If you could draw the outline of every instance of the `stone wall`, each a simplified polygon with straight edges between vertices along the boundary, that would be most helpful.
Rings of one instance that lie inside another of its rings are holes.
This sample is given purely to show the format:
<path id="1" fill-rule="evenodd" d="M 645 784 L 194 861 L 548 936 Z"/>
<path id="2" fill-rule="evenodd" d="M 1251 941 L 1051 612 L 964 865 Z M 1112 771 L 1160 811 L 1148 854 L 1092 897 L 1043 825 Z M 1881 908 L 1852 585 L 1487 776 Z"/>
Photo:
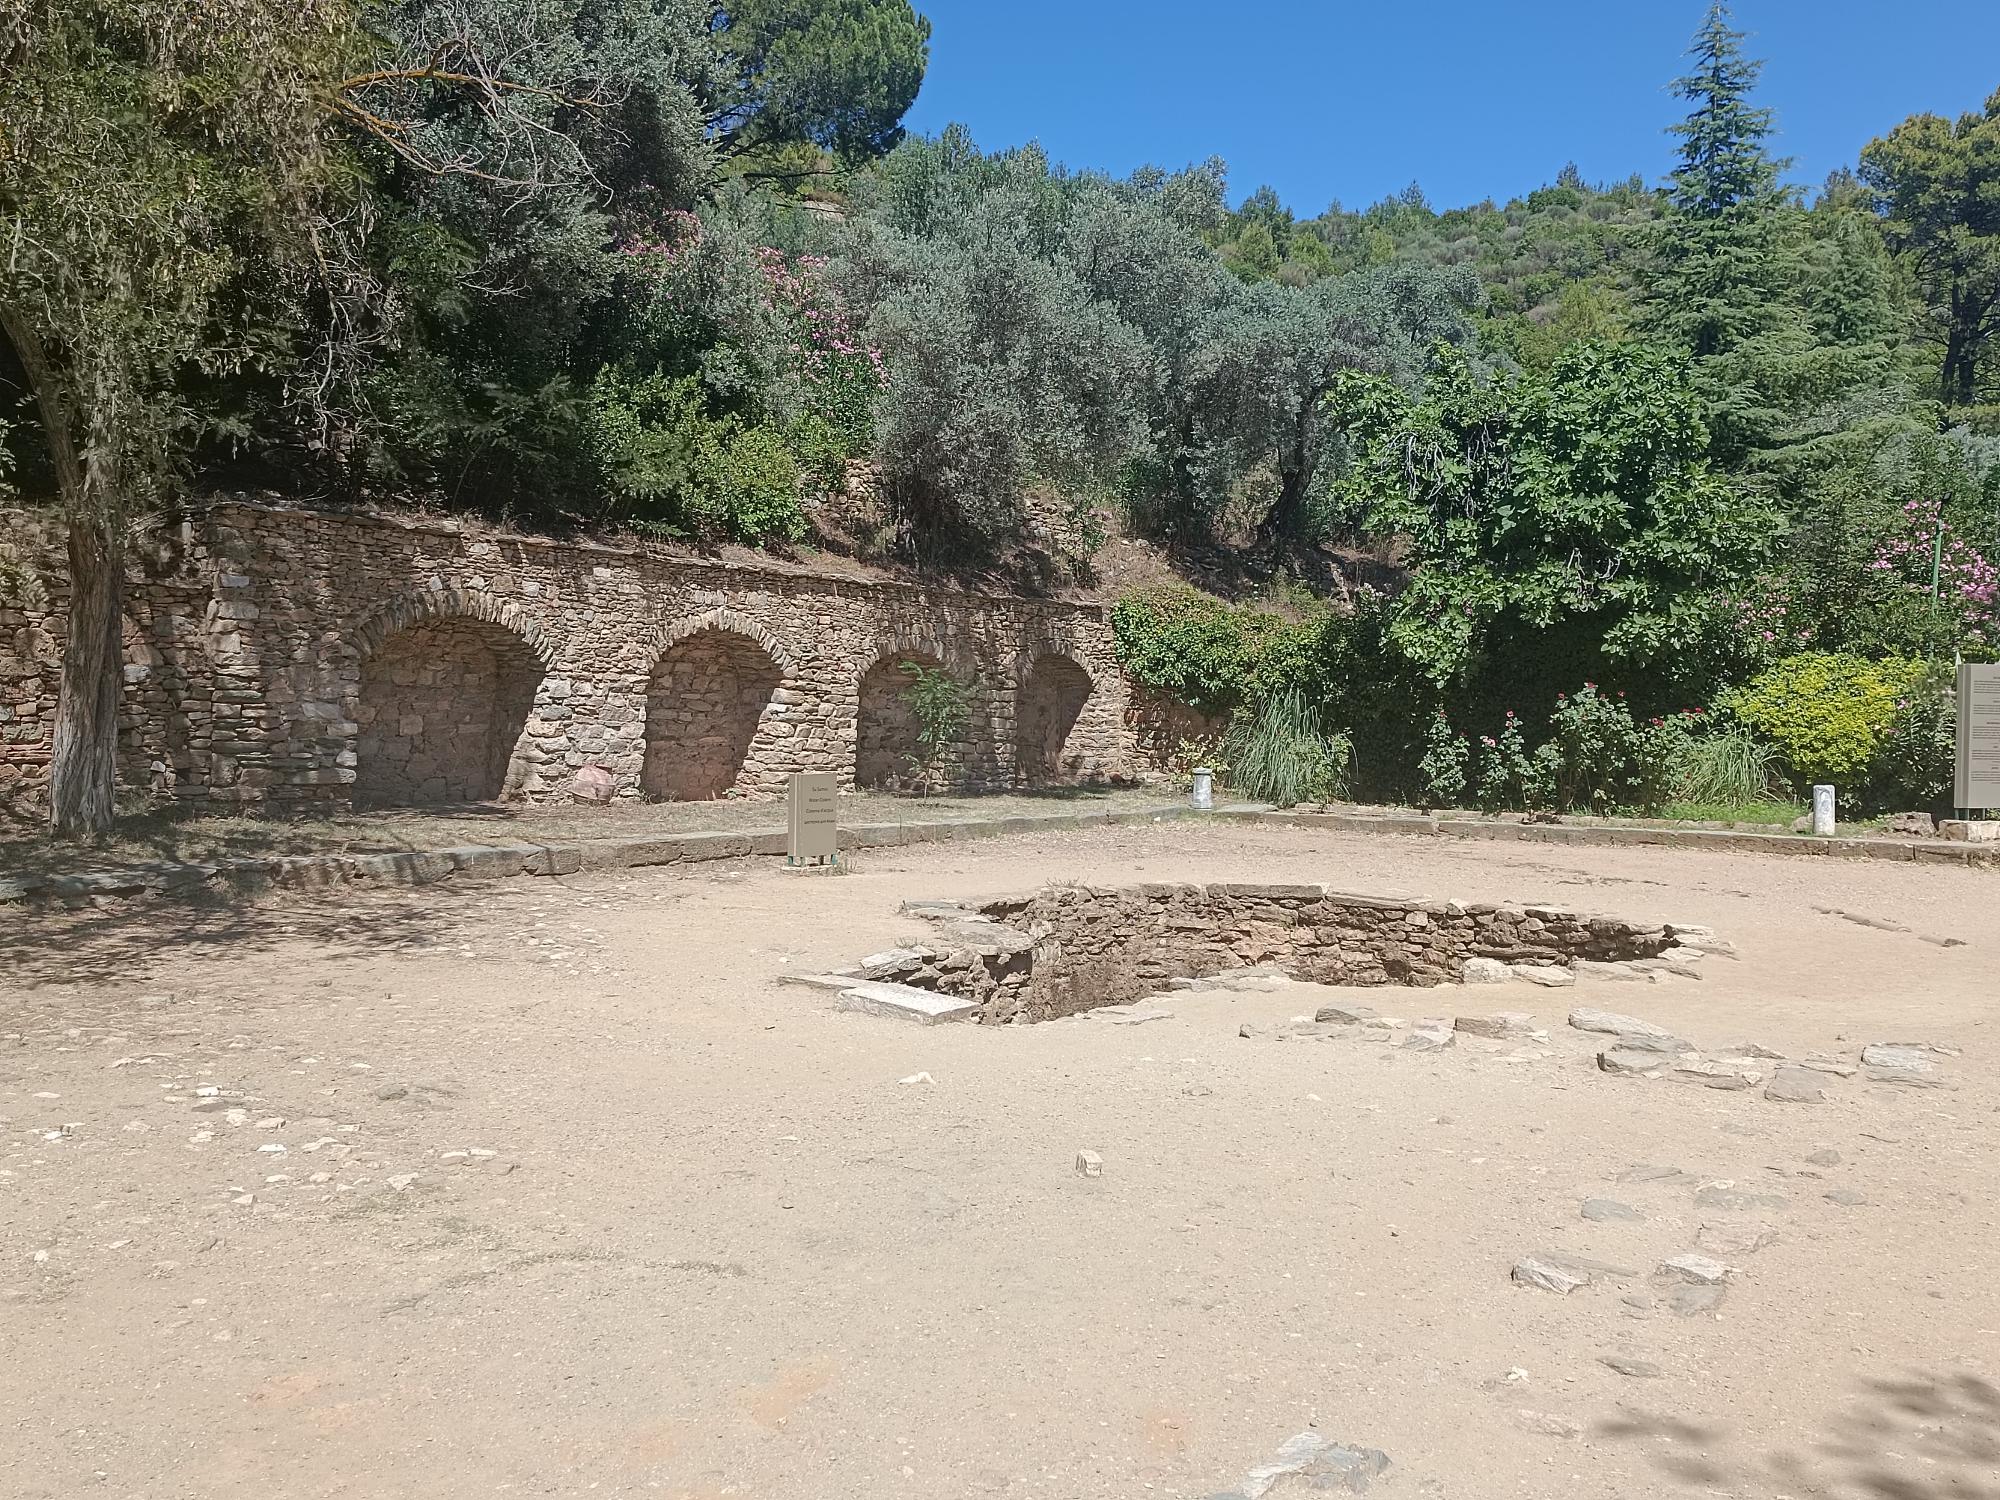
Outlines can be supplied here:
<path id="1" fill-rule="evenodd" d="M 929 913 L 943 928 L 935 942 L 894 951 L 863 971 L 865 977 L 933 989 L 981 1002 L 985 1022 L 1040 1021 L 1167 990 L 1174 979 L 1207 977 L 1254 965 L 1270 965 L 1302 981 L 1330 984 L 1433 986 L 1463 979 L 1469 959 L 1534 968 L 1654 959 L 1674 945 L 1674 929 L 1538 907 L 1415 901 L 1336 891 L 1320 884 L 1148 884 L 1125 888 L 1058 886 L 961 910 L 943 906 Z"/>
<path id="2" fill-rule="evenodd" d="M 603 767 L 618 798 L 776 794 L 794 770 L 833 770 L 851 787 L 864 758 L 874 774 L 901 759 L 912 728 L 889 683 L 902 659 L 940 663 L 971 685 L 972 716 L 960 759 L 965 782 L 988 790 L 1039 781 L 1148 779 L 1156 769 L 1100 607 L 852 579 L 781 564 L 750 566 L 666 556 L 656 551 L 471 533 L 457 525 L 221 501 L 149 547 L 129 578 L 122 783 L 186 801 L 294 812 L 505 797 L 566 801 L 579 769 Z M 38 554 L 44 598 L 0 597 L 0 807 L 32 807 L 46 780 L 65 602 L 59 551 Z"/>
<path id="3" fill-rule="evenodd" d="M 535 654 L 503 627 L 463 617 L 424 620 L 391 636 L 363 662 L 355 721 L 358 727 L 356 752 L 338 755 L 336 764 L 357 766 L 354 795 L 357 805 L 400 806 L 492 800 L 522 783 L 526 771 L 515 756 L 543 674 Z"/>

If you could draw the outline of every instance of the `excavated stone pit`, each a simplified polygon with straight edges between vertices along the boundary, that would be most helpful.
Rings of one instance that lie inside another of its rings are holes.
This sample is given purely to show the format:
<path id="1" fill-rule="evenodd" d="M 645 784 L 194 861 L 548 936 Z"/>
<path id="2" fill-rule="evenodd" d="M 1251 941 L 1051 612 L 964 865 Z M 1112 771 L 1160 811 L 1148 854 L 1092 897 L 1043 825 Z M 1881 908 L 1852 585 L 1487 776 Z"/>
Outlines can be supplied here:
<path id="1" fill-rule="evenodd" d="M 979 904 L 909 903 L 903 909 L 934 924 L 931 938 L 864 959 L 850 977 L 935 992 L 979 1007 L 972 1019 L 991 1024 L 1045 1021 L 1158 993 L 1179 980 L 1207 978 L 1262 965 L 1298 980 L 1322 984 L 1429 986 L 1523 978 L 1553 986 L 1572 983 L 1578 967 L 1599 964 L 1673 966 L 1678 929 L 1544 907 L 1442 902 L 1339 891 L 1315 884 L 1146 884 L 1116 889 L 1064 884 Z"/>

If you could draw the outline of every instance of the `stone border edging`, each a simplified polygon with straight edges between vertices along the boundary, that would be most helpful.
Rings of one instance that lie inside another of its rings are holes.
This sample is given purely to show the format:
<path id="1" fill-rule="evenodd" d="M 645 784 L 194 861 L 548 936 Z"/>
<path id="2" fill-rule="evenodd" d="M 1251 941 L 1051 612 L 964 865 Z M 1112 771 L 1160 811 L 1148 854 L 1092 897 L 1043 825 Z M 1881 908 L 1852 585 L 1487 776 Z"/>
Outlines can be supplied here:
<path id="1" fill-rule="evenodd" d="M 1505 822 L 1410 813 L 1298 813 L 1272 809 L 1218 809 L 1215 815 L 1236 820 L 1367 833 L 1601 846 L 1654 845 L 1722 851 L 1955 864 L 1992 868 L 2000 865 L 2000 847 L 1936 840 L 1831 837 L 1707 829 Z"/>
<path id="2" fill-rule="evenodd" d="M 783 829 L 644 835 L 547 844 L 472 845 L 434 850 L 257 858 L 204 863 L 156 862 L 113 871 L 19 879 L 0 878 L 0 903 L 69 902 L 100 896 L 213 893 L 252 896 L 272 890 L 318 890 L 344 885 L 422 886 L 453 878 L 480 880 L 692 863 L 756 856 L 784 856 L 788 837 Z M 859 824 L 841 829 L 842 849 L 872 849 L 1013 834 L 1126 825 L 1203 816 L 1185 805 L 1163 804 L 1155 807 Z"/>
<path id="3" fill-rule="evenodd" d="M 647 835 L 546 844 L 471 845 L 437 850 L 271 857 L 204 863 L 161 862 L 79 875 L 0 879 L 0 905 L 160 894 L 224 893 L 247 897 L 273 890 L 313 890 L 345 885 L 422 886 L 456 877 L 477 880 L 692 863 L 786 853 L 786 833 L 775 829 Z M 2000 846 L 1927 840 L 1833 838 L 1718 830 L 1501 822 L 1410 813 L 1298 813 L 1257 806 L 1225 806 L 1203 813 L 1181 803 L 1146 808 L 1048 813 L 852 825 L 841 832 L 843 849 L 873 849 L 1022 833 L 1075 830 L 1199 818 L 1380 834 L 1602 846 L 1647 845 L 1726 851 L 2000 867 Z"/>

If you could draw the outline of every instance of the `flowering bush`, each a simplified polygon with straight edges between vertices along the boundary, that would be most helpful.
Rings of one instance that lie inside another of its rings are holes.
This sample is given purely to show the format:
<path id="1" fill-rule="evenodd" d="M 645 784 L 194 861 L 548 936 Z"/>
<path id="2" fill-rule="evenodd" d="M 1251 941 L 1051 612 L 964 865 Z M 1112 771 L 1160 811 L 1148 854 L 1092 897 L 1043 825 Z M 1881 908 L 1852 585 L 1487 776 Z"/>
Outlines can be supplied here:
<path id="1" fill-rule="evenodd" d="M 828 259 L 808 254 L 789 261 L 781 251 L 761 246 L 756 253 L 772 310 L 787 327 L 787 352 L 804 389 L 807 413 L 825 423 L 848 456 L 865 452 L 872 437 L 875 402 L 888 382 L 882 352 L 866 340 L 850 311 L 825 280 Z"/>
<path id="2" fill-rule="evenodd" d="M 1975 546 L 1963 538 L 1944 515 L 1941 501 L 1915 498 L 1903 506 L 1903 527 L 1880 542 L 1868 567 L 1873 574 L 1928 594 L 1936 567 L 1938 607 L 1955 623 L 1963 640 L 1988 649 L 2000 644 L 2000 570 Z"/>

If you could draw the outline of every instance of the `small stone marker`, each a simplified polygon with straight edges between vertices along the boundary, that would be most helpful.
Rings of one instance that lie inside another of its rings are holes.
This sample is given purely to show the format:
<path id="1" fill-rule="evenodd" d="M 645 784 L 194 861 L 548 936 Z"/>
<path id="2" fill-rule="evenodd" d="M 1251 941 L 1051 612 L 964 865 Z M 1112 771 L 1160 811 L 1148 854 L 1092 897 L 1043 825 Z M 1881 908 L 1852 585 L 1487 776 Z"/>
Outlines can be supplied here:
<path id="1" fill-rule="evenodd" d="M 837 864 L 837 809 L 838 777 L 832 772 L 794 773 L 790 782 L 787 867 L 798 868 Z"/>
<path id="2" fill-rule="evenodd" d="M 2000 807 L 2000 664 L 1961 665 L 1958 673 L 1958 726 L 1954 803 L 1962 810 Z"/>
<path id="3" fill-rule="evenodd" d="M 1087 1178 L 1097 1178 L 1103 1175 L 1103 1159 L 1099 1153 L 1089 1150 L 1080 1150 L 1075 1157 L 1075 1169 L 1078 1175 Z"/>

